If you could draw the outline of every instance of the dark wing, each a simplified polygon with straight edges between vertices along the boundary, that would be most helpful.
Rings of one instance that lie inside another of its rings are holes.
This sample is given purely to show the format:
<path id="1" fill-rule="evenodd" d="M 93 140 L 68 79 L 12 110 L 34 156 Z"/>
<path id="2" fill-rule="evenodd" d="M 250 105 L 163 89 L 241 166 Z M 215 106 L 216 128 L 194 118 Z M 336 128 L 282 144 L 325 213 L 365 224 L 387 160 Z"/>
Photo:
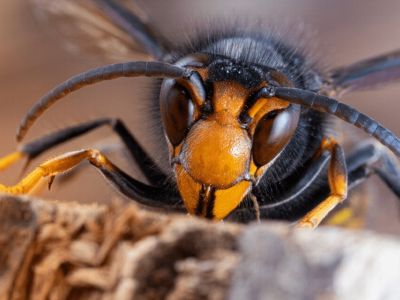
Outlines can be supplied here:
<path id="1" fill-rule="evenodd" d="M 358 62 L 345 67 L 343 67 L 336 69 L 331 72 L 330 81 L 327 88 L 329 94 L 336 95 L 354 91 L 372 88 L 398 80 L 400 81 L 400 50 L 399 50 L 380 56 Z"/>
<path id="2" fill-rule="evenodd" d="M 67 36 L 68 47 L 74 50 L 81 50 L 94 53 L 100 53 L 105 56 L 114 59 L 128 60 L 134 57 L 137 59 L 139 54 L 159 60 L 167 53 L 169 47 L 165 41 L 152 27 L 147 16 L 135 6 L 133 5 L 133 1 L 115 0 L 31 0 L 39 17 L 46 20 L 50 29 L 56 28 L 63 35 Z"/>

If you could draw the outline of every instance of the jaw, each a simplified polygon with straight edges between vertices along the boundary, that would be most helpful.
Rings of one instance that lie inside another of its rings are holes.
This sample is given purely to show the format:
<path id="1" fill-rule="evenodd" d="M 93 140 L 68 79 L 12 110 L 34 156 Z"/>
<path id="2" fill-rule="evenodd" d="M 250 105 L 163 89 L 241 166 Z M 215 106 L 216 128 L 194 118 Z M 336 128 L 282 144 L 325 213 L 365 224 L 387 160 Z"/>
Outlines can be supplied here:
<path id="1" fill-rule="evenodd" d="M 178 157 L 179 163 L 175 165 L 175 173 L 179 190 L 189 213 L 202 216 L 211 219 L 223 219 L 238 206 L 246 195 L 251 185 L 249 171 L 251 152 L 251 141 L 246 131 L 241 127 L 236 117 L 224 111 L 217 112 L 205 119 L 199 120 L 193 125 L 184 141 Z"/>
<path id="2" fill-rule="evenodd" d="M 194 180 L 192 176 L 180 165 L 176 165 L 175 170 L 178 187 L 185 204 L 186 208 L 190 214 L 199 215 L 207 218 L 220 220 L 224 218 L 236 208 L 241 202 L 249 191 L 251 186 L 251 182 L 244 180 L 238 182 L 232 186 L 226 189 L 216 188 L 211 185 L 202 184 Z"/>

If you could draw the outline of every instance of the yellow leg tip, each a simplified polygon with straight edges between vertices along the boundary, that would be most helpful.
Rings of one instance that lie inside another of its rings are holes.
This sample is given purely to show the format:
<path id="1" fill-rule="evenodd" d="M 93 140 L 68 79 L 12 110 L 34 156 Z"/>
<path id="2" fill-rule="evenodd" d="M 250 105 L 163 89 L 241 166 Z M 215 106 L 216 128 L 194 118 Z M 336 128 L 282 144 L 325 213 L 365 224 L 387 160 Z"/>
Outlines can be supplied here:
<path id="1" fill-rule="evenodd" d="M 304 219 L 306 220 L 301 220 L 301 221 L 297 223 L 295 227 L 297 228 L 314 229 L 318 226 L 318 221 L 314 219 L 313 220 L 309 219 Z"/>
<path id="2" fill-rule="evenodd" d="M 25 154 L 19 151 L 16 151 L 0 159 L 0 171 L 1 171 L 9 167 L 24 157 Z"/>

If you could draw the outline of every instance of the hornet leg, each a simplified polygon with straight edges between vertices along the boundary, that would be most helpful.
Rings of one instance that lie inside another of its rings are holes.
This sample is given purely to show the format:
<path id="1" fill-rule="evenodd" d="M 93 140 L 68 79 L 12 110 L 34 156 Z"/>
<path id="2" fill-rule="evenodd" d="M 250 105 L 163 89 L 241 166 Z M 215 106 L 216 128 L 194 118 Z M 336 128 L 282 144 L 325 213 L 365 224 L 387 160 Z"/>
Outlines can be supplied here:
<path id="1" fill-rule="evenodd" d="M 400 201 L 400 168 L 398 164 L 397 159 L 393 154 L 384 147 L 375 142 L 368 142 L 363 145 L 351 153 L 347 159 L 349 188 L 352 189 L 352 188 L 366 179 L 371 175 L 376 174 L 398 198 Z M 334 215 L 325 222 L 330 225 L 340 225 L 349 227 L 353 224 L 363 224 L 363 216 L 357 216 L 354 212 L 351 207 L 345 207 L 334 214 Z"/>
<path id="2" fill-rule="evenodd" d="M 297 225 L 299 227 L 305 227 L 316 228 L 327 215 L 332 210 L 347 197 L 348 185 L 348 179 L 345 159 L 343 149 L 332 139 L 325 139 L 321 146 L 321 150 L 329 150 L 331 153 L 330 163 L 328 169 L 328 180 L 330 191 L 330 195 L 313 209 L 302 218 Z"/>
<path id="3" fill-rule="evenodd" d="M 102 173 L 106 178 L 110 182 L 124 195 L 144 205 L 157 208 L 162 208 L 176 210 L 183 210 L 180 197 L 167 189 L 147 185 L 136 180 L 128 175 L 113 164 L 99 151 L 92 149 L 86 149 L 67 153 L 50 160 L 42 164 L 36 168 L 17 184 L 13 186 L 8 186 L 0 185 L 0 192 L 16 195 L 29 193 L 43 178 L 48 178 L 50 186 L 55 176 L 68 171 L 84 161 L 88 161 Z"/>
<path id="4" fill-rule="evenodd" d="M 108 118 L 102 118 L 66 128 L 37 139 L 27 144 L 21 146 L 19 150 L 5 157 L 0 159 L 0 171 L 5 169 L 23 158 L 27 158 L 27 164 L 41 154 L 46 151 L 56 146 L 85 134 L 102 126 L 106 125 L 110 126 L 113 130 L 120 138 L 129 151 L 132 157 L 138 165 L 143 173 L 150 183 L 156 185 L 165 184 L 167 180 L 167 176 L 162 171 L 156 164 L 130 132 L 122 121 L 118 119 Z"/>

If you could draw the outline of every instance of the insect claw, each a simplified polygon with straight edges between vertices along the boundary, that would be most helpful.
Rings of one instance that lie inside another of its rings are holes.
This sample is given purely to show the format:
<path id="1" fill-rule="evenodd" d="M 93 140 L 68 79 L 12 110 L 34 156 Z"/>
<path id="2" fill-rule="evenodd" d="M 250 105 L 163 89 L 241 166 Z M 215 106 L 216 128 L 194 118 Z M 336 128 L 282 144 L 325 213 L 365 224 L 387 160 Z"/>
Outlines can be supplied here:
<path id="1" fill-rule="evenodd" d="M 51 190 L 51 188 L 55 178 L 54 174 L 53 176 L 51 176 L 49 177 L 48 186 L 48 190 Z"/>

